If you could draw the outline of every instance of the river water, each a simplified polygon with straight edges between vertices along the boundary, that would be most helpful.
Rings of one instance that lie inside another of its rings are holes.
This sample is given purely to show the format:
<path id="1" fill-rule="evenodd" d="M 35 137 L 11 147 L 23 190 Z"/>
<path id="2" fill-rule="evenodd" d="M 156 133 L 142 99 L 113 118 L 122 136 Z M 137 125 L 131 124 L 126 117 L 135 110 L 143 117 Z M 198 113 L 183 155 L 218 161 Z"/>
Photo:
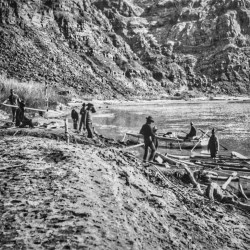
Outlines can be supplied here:
<path id="1" fill-rule="evenodd" d="M 145 122 L 145 118 L 149 115 L 154 116 L 155 124 L 158 128 L 158 132 L 175 132 L 181 135 L 185 135 L 181 131 L 189 132 L 190 128 L 190 122 L 192 121 L 198 129 L 205 131 L 215 128 L 221 144 L 229 149 L 229 151 L 236 151 L 250 158 L 250 125 L 249 121 L 250 111 L 250 103 L 222 101 L 202 101 L 198 102 L 172 101 L 164 101 L 166 102 L 150 103 L 122 104 L 108 105 L 102 110 L 95 115 L 93 123 L 97 131 L 105 136 L 120 140 L 126 132 L 132 132 L 137 133 Z M 220 152 L 223 152 L 222 147 Z"/>

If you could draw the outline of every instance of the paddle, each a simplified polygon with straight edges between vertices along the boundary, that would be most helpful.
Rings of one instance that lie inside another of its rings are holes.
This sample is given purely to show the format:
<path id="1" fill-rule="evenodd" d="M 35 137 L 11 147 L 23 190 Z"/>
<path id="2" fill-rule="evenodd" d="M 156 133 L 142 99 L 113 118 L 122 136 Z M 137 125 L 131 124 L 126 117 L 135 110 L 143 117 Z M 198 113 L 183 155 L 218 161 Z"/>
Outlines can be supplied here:
<path id="1" fill-rule="evenodd" d="M 229 150 L 227 148 L 219 143 L 220 146 L 226 150 Z M 203 130 L 199 129 L 204 135 L 205 133 Z M 211 136 L 207 134 L 207 135 L 210 139 Z"/>

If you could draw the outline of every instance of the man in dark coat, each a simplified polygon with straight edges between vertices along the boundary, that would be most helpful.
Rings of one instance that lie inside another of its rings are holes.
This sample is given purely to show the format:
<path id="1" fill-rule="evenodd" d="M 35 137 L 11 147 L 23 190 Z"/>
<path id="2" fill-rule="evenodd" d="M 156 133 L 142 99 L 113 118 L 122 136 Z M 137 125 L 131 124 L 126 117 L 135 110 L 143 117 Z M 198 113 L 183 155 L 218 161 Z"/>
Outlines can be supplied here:
<path id="1" fill-rule="evenodd" d="M 19 96 L 16 94 L 15 93 L 13 89 L 10 90 L 10 95 L 7 100 L 4 101 L 3 104 L 7 103 L 9 101 L 10 104 L 16 106 L 18 106 L 20 101 Z M 13 107 L 12 108 L 12 122 L 15 122 L 16 118 L 16 114 L 17 108 Z"/>
<path id="2" fill-rule="evenodd" d="M 28 119 L 24 114 L 24 112 L 25 104 L 23 100 L 19 102 L 19 108 L 17 109 L 16 116 L 16 126 L 20 126 L 18 127 L 23 128 L 27 125 L 31 128 L 33 128 L 34 127 L 31 119 Z"/>
<path id="3" fill-rule="evenodd" d="M 96 111 L 93 104 L 89 103 L 88 102 L 85 116 L 85 119 L 84 124 L 86 128 L 88 133 L 87 137 L 89 138 L 93 138 L 93 130 L 92 121 L 92 117 L 91 113 L 96 113 Z"/>
<path id="4" fill-rule="evenodd" d="M 154 121 L 152 117 L 150 116 L 149 115 L 146 119 L 146 122 L 142 127 L 140 131 L 140 135 L 141 133 L 144 137 L 145 149 L 143 158 L 143 162 L 145 162 L 147 161 L 148 151 L 149 147 L 151 149 L 151 153 L 149 159 L 149 161 L 153 161 L 155 154 L 156 150 L 155 143 L 155 133 L 151 125 Z"/>
<path id="5" fill-rule="evenodd" d="M 196 128 L 194 126 L 193 122 L 190 123 L 191 127 L 190 132 L 187 134 L 186 139 L 193 139 L 196 135 L 197 131 L 196 133 Z"/>
<path id="6" fill-rule="evenodd" d="M 73 108 L 71 113 L 71 117 L 73 121 L 73 125 L 74 129 L 78 130 L 77 129 L 77 127 L 79 118 L 78 113 L 75 109 L 76 108 Z"/>
<path id="7" fill-rule="evenodd" d="M 209 140 L 207 149 L 209 150 L 207 151 L 210 151 L 211 158 L 215 158 L 219 150 L 219 141 L 218 137 L 215 136 L 215 131 L 216 130 L 212 129 L 212 134 Z"/>
<path id="8" fill-rule="evenodd" d="M 86 104 L 84 103 L 83 102 L 82 107 L 80 111 L 81 118 L 79 128 L 79 132 L 81 132 L 81 129 L 83 125 L 83 130 L 87 129 L 86 128 L 84 124 L 86 111 Z"/>

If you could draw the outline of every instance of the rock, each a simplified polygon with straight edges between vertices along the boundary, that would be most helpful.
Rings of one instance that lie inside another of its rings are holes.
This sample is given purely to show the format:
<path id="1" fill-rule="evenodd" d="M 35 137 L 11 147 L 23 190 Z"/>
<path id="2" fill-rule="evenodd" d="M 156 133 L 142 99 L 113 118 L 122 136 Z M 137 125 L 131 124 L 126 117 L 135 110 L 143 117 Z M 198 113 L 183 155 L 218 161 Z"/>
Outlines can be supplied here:
<path id="1" fill-rule="evenodd" d="M 0 73 L 24 81 L 46 82 L 54 86 L 62 85 L 79 93 L 114 98 L 127 97 L 136 93 L 150 95 L 167 93 L 171 90 L 191 90 L 196 89 L 202 92 L 208 92 L 207 86 L 209 82 L 218 87 L 218 92 L 225 92 L 229 94 L 242 93 L 247 93 L 249 78 L 249 48 L 250 44 L 248 27 L 250 23 L 249 5 L 248 1 L 225 1 L 215 0 L 212 5 L 206 0 L 174 3 L 174 1 L 161 1 L 153 2 L 141 0 L 131 1 L 127 0 L 119 1 L 99 0 L 75 1 L 63 0 L 56 2 L 41 0 L 33 0 L 28 4 L 15 0 L 2 0 L 0 12 L 1 29 L 0 34 Z M 243 83 L 240 89 L 235 83 L 239 81 Z M 69 95 L 67 89 L 63 94 Z"/>

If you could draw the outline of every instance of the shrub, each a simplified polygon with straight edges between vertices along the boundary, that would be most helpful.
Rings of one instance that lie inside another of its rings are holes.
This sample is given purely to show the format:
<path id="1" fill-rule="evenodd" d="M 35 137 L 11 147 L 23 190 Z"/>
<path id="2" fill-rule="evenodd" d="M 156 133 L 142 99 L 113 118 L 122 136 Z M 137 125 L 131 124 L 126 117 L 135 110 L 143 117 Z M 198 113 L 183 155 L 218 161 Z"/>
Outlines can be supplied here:
<path id="1" fill-rule="evenodd" d="M 45 85 L 40 83 L 30 81 L 28 82 L 19 82 L 18 80 L 6 78 L 5 76 L 1 75 L 0 76 L 0 89 L 1 93 L 0 98 L 1 103 L 9 97 L 10 93 L 10 89 L 14 89 L 15 93 L 22 99 L 25 101 L 27 107 L 38 108 L 42 108 L 40 109 L 46 108 Z M 49 108 L 51 108 L 51 106 L 55 106 L 58 102 L 62 102 L 65 103 L 66 99 L 65 97 L 59 96 L 55 90 L 50 86 L 48 86 L 48 92 Z"/>

